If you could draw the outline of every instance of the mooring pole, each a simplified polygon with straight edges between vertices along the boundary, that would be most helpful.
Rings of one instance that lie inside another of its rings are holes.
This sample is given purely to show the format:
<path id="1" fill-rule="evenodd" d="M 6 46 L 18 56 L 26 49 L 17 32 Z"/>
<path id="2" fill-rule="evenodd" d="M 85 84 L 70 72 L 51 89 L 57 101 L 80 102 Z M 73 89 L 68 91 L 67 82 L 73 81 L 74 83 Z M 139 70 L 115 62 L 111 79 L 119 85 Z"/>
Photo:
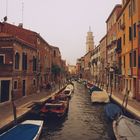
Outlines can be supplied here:
<path id="1" fill-rule="evenodd" d="M 12 107 L 13 111 L 14 123 L 16 126 L 17 122 L 17 117 L 16 106 L 14 100 L 13 94 L 13 90 L 11 91 L 12 95 L 11 93 L 12 97 Z"/>

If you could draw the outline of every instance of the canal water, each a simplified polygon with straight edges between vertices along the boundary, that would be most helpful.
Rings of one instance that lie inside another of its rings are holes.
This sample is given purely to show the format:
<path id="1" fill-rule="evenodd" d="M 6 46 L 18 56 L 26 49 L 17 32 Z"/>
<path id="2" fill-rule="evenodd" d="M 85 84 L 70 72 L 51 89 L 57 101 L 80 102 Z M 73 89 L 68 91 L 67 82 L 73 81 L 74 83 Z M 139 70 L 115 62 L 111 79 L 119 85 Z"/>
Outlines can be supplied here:
<path id="1" fill-rule="evenodd" d="M 104 113 L 104 105 L 96 104 L 92 105 L 90 100 L 90 96 L 87 92 L 87 89 L 85 89 L 84 85 L 78 84 L 80 83 L 75 83 L 75 90 L 73 95 L 70 101 L 69 108 L 67 115 L 64 118 L 60 119 L 54 119 L 50 118 L 46 119 L 44 125 L 40 139 L 41 140 L 113 140 L 114 138 L 112 127 L 111 123 L 107 121 L 107 120 Z"/>

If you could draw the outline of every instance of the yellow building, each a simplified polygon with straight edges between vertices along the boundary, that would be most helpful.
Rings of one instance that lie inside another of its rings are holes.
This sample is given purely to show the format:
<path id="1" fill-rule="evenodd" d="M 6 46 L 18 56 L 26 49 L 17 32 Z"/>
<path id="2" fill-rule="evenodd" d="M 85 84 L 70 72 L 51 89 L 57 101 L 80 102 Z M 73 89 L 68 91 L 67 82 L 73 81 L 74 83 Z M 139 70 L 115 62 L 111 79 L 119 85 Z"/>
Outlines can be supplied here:
<path id="1" fill-rule="evenodd" d="M 121 64 L 122 78 L 123 82 L 122 83 L 122 90 L 123 94 L 125 94 L 127 89 L 130 91 L 130 97 L 140 99 L 140 95 L 138 93 L 138 58 L 138 46 L 140 34 L 140 32 L 138 32 L 139 28 L 138 27 L 140 19 L 140 0 L 122 0 L 122 10 L 117 20 L 117 43 L 117 51 L 119 55 L 119 59 Z"/>

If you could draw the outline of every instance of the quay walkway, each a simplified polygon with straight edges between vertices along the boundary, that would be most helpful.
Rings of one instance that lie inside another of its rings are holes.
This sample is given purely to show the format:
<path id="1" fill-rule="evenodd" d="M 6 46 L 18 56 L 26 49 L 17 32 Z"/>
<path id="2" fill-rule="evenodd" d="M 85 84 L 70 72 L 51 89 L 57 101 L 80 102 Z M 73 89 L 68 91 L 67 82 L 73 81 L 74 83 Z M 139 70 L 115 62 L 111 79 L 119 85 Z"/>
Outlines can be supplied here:
<path id="1" fill-rule="evenodd" d="M 45 92 L 47 91 L 41 91 L 40 93 L 36 93 L 26 96 L 14 101 L 14 103 L 16 107 L 16 114 L 17 120 L 21 119 L 25 115 L 30 111 L 31 111 L 32 107 L 34 104 L 34 103 L 39 102 L 44 102 L 46 100 L 50 97 L 57 93 L 59 91 L 57 87 L 56 89 L 55 89 L 51 91 Z M 6 102 L 8 103 L 4 103 L 0 105 L 0 132 L 6 128 L 14 124 L 14 120 L 13 109 L 12 102 Z"/>
<path id="2" fill-rule="evenodd" d="M 121 92 L 115 91 L 117 90 L 112 90 L 112 95 L 111 93 L 111 89 L 110 89 L 106 92 L 110 95 L 111 95 L 111 99 L 113 100 L 121 106 L 122 106 L 124 110 L 126 110 L 133 115 L 136 119 L 140 120 L 140 101 L 137 101 L 136 99 L 132 99 L 134 98 L 128 96 L 128 100 L 125 98 L 127 98 L 126 95 Z M 106 91 L 105 88 L 104 90 Z"/>
<path id="3" fill-rule="evenodd" d="M 140 120 L 140 101 L 134 100 L 136 99 L 128 98 L 127 105 L 126 106 L 126 110 L 129 112 L 138 119 Z M 111 96 L 114 101 L 115 101 L 122 106 L 124 97 L 124 96 L 126 96 L 121 93 L 119 93 L 113 92 L 112 96 Z"/>

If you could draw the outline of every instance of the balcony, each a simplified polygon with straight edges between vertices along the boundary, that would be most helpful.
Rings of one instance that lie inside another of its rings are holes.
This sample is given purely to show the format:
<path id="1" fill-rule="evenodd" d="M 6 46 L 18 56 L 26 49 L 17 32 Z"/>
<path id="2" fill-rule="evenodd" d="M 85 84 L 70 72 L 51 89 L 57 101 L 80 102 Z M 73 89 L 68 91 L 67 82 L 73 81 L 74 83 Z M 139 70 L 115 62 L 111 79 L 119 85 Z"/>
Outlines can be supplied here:
<path id="1" fill-rule="evenodd" d="M 117 48 L 115 49 L 116 53 L 121 53 L 122 49 L 121 42 L 122 42 L 120 37 L 117 41 Z"/>
<path id="2" fill-rule="evenodd" d="M 125 30 L 125 23 L 122 23 L 120 27 L 122 29 L 120 30 Z"/>

